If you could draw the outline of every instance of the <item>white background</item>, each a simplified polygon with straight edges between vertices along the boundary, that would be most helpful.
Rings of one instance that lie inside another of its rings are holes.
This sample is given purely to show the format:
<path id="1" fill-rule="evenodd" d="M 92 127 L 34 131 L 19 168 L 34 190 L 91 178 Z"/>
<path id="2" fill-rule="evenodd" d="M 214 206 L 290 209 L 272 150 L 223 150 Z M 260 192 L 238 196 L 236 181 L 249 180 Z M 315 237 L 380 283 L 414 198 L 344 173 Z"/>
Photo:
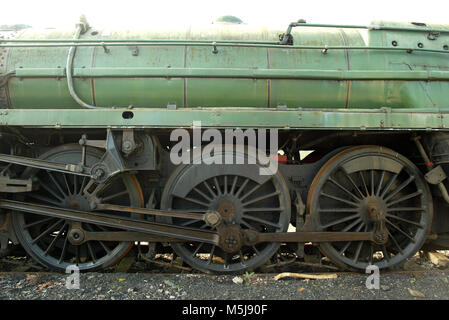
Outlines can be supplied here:
<path id="1" fill-rule="evenodd" d="M 311 23 L 330 23 L 367 25 L 373 20 L 437 23 L 449 24 L 449 0 L 428 1 L 406 0 L 397 1 L 389 0 L 377 0 L 365 1 L 347 0 L 343 1 L 317 0 L 298 1 L 268 0 L 251 1 L 239 0 L 224 0 L 220 1 L 208 0 L 160 0 L 156 1 L 128 0 L 115 1 L 75 0 L 70 1 L 62 0 L 1 0 L 0 5 L 0 25 L 21 23 L 40 28 L 52 27 L 56 28 L 71 29 L 79 19 L 80 14 L 85 14 L 90 24 L 97 28 L 141 28 L 171 24 L 175 27 L 183 27 L 189 25 L 212 23 L 218 16 L 227 15 L 234 15 L 243 20 L 246 24 L 258 26 L 263 25 L 284 28 L 291 22 L 302 18 Z"/>

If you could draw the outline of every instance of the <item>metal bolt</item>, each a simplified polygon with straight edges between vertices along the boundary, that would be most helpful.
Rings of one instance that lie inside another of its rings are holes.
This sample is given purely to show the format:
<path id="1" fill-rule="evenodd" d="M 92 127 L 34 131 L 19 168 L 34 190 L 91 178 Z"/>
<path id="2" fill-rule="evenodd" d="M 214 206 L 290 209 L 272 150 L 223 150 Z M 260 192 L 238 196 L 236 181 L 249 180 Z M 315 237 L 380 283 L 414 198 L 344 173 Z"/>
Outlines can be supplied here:
<path id="1" fill-rule="evenodd" d="M 103 169 L 99 168 L 94 172 L 93 177 L 94 179 L 98 179 L 104 175 L 105 173 Z"/>
<path id="2" fill-rule="evenodd" d="M 124 141 L 123 144 L 122 149 L 123 147 L 123 151 L 126 151 L 124 152 L 132 150 L 133 146 L 132 142 L 130 141 Z"/>
<path id="3" fill-rule="evenodd" d="M 217 54 L 218 52 L 217 45 L 216 47 L 216 42 L 213 42 L 212 45 L 213 45 L 213 49 L 212 53 Z"/>

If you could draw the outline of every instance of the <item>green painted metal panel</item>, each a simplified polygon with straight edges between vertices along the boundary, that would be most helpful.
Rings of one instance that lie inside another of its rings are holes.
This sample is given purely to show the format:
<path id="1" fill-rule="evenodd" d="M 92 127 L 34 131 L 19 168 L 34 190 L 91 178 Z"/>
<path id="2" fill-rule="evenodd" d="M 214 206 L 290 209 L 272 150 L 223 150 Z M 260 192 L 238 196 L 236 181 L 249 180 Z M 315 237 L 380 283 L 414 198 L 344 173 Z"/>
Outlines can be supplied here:
<path id="1" fill-rule="evenodd" d="M 208 30 L 197 29 L 136 32 L 132 31 L 113 32 L 108 36 L 101 32 L 89 31 L 81 39 L 131 40 L 148 39 L 196 40 L 192 42 L 168 42 L 152 45 L 124 44 L 77 48 L 73 68 L 75 92 L 87 103 L 100 106 L 119 107 L 135 106 L 133 119 L 121 118 L 122 110 L 68 110 L 56 112 L 59 108 L 80 109 L 69 94 L 64 69 L 69 47 L 20 47 L 10 48 L 6 60 L 6 71 L 17 72 L 8 82 L 9 100 L 12 108 L 36 110 L 13 110 L 1 116 L 3 125 L 63 127 L 128 126 L 147 127 L 189 127 L 194 120 L 204 121 L 206 126 L 230 127 L 324 128 L 416 130 L 446 129 L 449 85 L 449 60 L 444 46 L 449 44 L 449 33 L 443 32 L 437 36 L 422 28 L 415 30 L 409 24 L 392 24 L 378 23 L 379 28 L 368 29 L 364 38 L 359 31 L 336 28 L 293 28 L 294 47 L 281 47 L 274 45 L 283 30 L 252 30 L 246 26 L 214 26 Z M 19 38 L 40 39 L 71 39 L 72 32 L 51 32 L 43 33 L 27 31 Z M 215 47 L 210 43 L 198 43 L 204 40 L 242 41 L 240 45 L 227 42 Z M 391 51 L 397 48 L 420 48 L 439 52 Z M 289 113 L 273 109 L 281 104 L 293 110 Z M 175 104 L 179 110 L 165 110 L 168 104 Z M 207 110 L 195 110 L 205 106 Z M 322 50 L 326 47 L 336 49 Z"/>
<path id="2" fill-rule="evenodd" d="M 268 88 L 266 80 L 231 79 L 188 79 L 186 82 L 186 94 L 187 106 L 218 107 L 268 107 Z"/>
<path id="3" fill-rule="evenodd" d="M 23 79 L 13 78 L 9 83 L 9 88 L 11 103 L 16 108 L 32 109 L 35 108 L 54 108 L 56 104 L 60 108 L 66 109 L 69 108 L 81 108 L 73 99 L 70 95 L 68 90 L 67 83 L 64 78 L 58 80 L 53 78 L 31 78 Z M 76 90 L 84 101 L 92 101 L 91 81 L 87 79 L 82 80 L 78 79 L 74 84 Z"/>
<path id="4" fill-rule="evenodd" d="M 312 106 L 315 108 L 328 108 L 331 102 L 328 100 L 332 100 L 332 105 L 336 108 L 345 108 L 346 92 L 346 81 L 334 81 L 312 80 L 301 80 L 297 81 L 279 80 L 273 80 L 271 83 L 271 96 L 272 106 L 285 105 L 289 107 L 301 107 L 306 108 Z"/>
<path id="5" fill-rule="evenodd" d="M 95 100 L 97 105 L 102 106 L 106 105 L 120 107 L 126 107 L 130 105 L 137 107 L 165 107 L 169 104 L 174 104 L 178 106 L 183 106 L 183 81 L 179 79 L 128 78 L 124 79 L 110 78 L 99 78 L 94 80 L 94 86 L 96 95 Z M 123 86 L 126 86 L 126 96 L 123 92 Z"/>
<path id="6" fill-rule="evenodd" d="M 109 109 L 81 110 L 71 109 L 60 111 L 56 109 L 14 109 L 0 111 L 0 126 L 11 126 L 61 128 L 192 128 L 194 122 L 200 121 L 202 127 L 235 128 L 267 128 L 290 129 L 320 129 L 355 130 L 449 130 L 449 110 L 430 109 L 426 112 L 422 111 L 411 112 L 407 109 L 356 110 L 340 109 L 325 109 L 321 110 L 313 109 L 291 109 L 287 111 L 263 108 L 184 108 L 177 110 L 171 110 L 156 108 L 141 108 L 139 109 Z M 123 117 L 124 112 L 133 112 L 133 117 Z"/>

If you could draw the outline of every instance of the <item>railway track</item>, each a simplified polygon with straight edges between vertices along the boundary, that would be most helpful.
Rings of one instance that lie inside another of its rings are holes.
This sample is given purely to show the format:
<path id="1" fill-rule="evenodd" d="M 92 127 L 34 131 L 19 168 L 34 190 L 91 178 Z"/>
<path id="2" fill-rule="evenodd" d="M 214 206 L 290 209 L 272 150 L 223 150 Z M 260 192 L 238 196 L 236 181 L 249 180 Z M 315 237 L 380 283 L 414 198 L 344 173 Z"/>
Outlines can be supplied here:
<path id="1" fill-rule="evenodd" d="M 136 245 L 119 263 L 103 270 L 104 273 L 141 273 L 174 274 L 207 274 L 189 267 L 182 259 L 169 249 L 165 249 L 165 253 L 159 253 L 149 256 L 147 252 L 148 249 L 146 245 Z M 330 261 L 327 257 L 324 257 L 314 250 L 312 246 L 304 258 L 299 258 L 296 253 L 292 252 L 288 246 L 283 245 L 275 256 L 260 267 L 253 271 L 240 274 L 241 277 L 249 274 L 268 275 L 275 275 L 284 272 L 306 272 L 312 274 L 327 272 L 338 273 L 340 274 L 359 273 L 348 270 L 343 270 Z M 383 270 L 381 273 L 449 272 L 449 252 L 445 250 L 429 252 L 425 251 L 421 251 L 410 259 L 403 265 L 397 268 L 389 270 Z M 59 274 L 37 263 L 19 246 L 14 246 L 8 255 L 0 258 L 0 274 L 17 273 L 28 273 L 33 272 L 38 273 Z"/>

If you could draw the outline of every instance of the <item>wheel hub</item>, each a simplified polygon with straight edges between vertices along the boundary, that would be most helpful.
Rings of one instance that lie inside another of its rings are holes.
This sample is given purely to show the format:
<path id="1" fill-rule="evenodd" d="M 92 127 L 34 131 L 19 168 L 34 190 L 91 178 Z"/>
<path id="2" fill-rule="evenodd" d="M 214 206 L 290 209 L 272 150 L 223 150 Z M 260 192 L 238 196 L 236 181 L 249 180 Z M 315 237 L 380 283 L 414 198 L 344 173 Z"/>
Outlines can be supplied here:
<path id="1" fill-rule="evenodd" d="M 367 217 L 369 221 L 375 222 L 379 222 L 380 221 L 385 220 L 386 205 L 384 201 L 379 197 L 375 196 L 373 196 L 365 198 L 363 206 L 363 210 L 366 214 L 366 218 Z"/>
<path id="2" fill-rule="evenodd" d="M 241 218 L 242 206 L 241 202 L 236 198 L 232 196 L 223 196 L 216 199 L 212 205 L 212 208 L 218 212 L 222 218 L 222 219 L 232 223 L 239 223 Z"/>

